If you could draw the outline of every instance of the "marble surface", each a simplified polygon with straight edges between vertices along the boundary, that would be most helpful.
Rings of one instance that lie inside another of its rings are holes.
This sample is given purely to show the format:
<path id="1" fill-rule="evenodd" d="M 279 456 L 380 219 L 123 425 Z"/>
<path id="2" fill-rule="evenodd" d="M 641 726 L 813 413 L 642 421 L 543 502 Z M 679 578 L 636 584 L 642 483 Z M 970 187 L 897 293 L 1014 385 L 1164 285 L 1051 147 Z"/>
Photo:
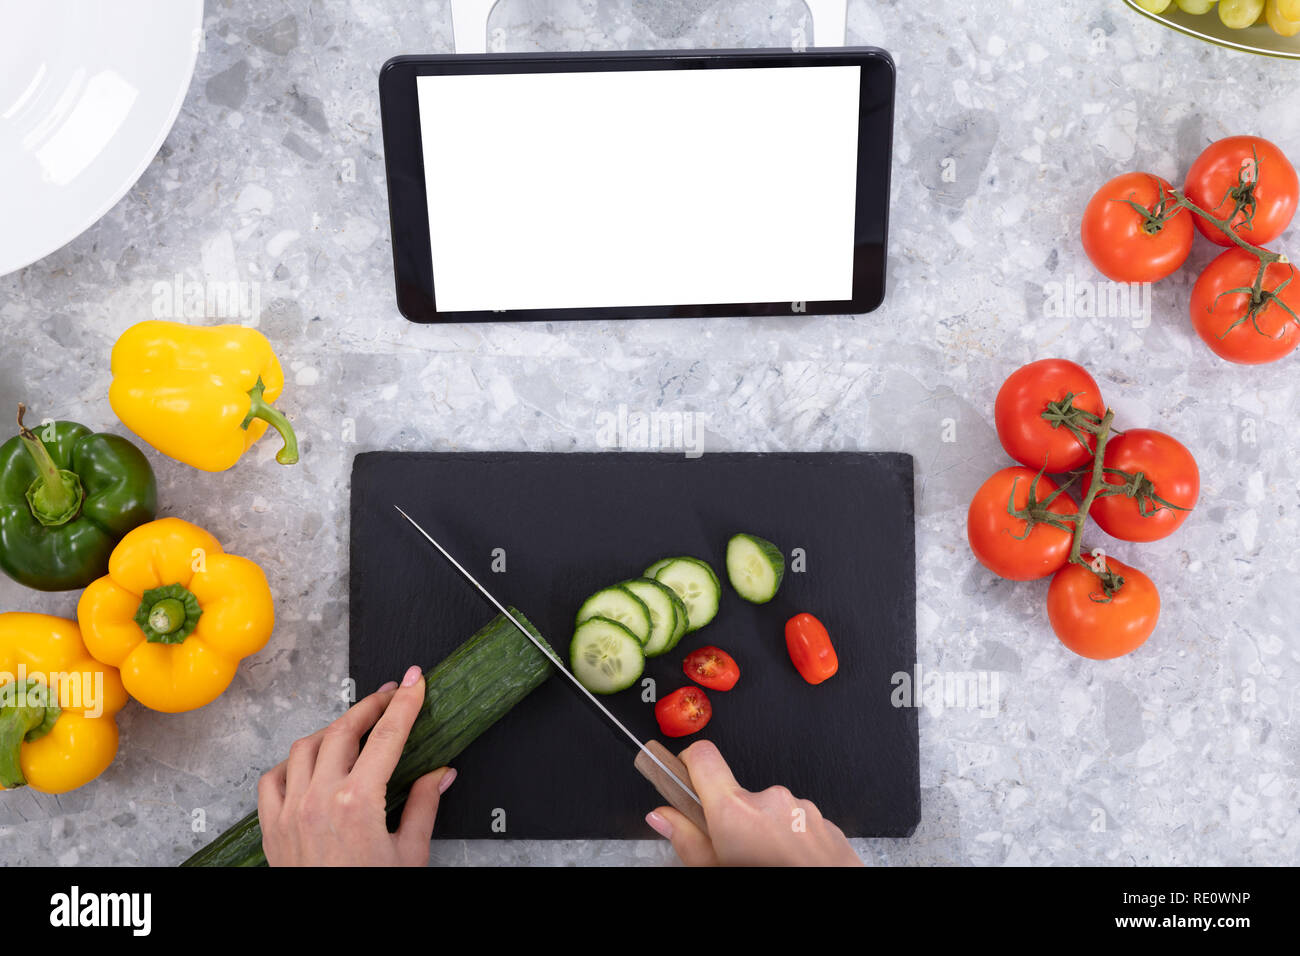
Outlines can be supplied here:
<path id="1" fill-rule="evenodd" d="M 1177 180 L 1204 144 L 1227 133 L 1257 132 L 1300 158 L 1300 111 L 1280 107 L 1295 87 L 1295 64 L 1230 53 L 1167 31 L 1112 0 L 1003 1 L 996 12 L 957 0 L 849 2 L 848 42 L 886 47 L 899 67 L 887 299 L 877 313 L 853 317 L 414 326 L 394 309 L 376 74 L 389 55 L 452 49 L 450 8 L 442 1 L 209 0 L 197 72 L 176 126 L 143 178 L 101 222 L 56 254 L 0 281 L 0 410 L 25 399 L 37 414 L 119 428 L 106 400 L 111 342 L 131 323 L 179 307 L 163 289 L 175 280 L 239 283 L 288 370 L 287 408 L 303 441 L 303 464 L 283 470 L 266 440 L 237 469 L 209 477 L 154 454 L 165 513 L 193 520 L 266 569 L 278 601 L 279 625 L 268 648 L 243 666 L 226 696 L 199 712 L 169 717 L 131 704 L 121 717 L 121 756 L 96 784 L 57 798 L 24 791 L 0 796 L 0 860 L 76 864 L 174 864 L 250 808 L 256 778 L 297 739 L 338 715 L 347 668 L 347 494 L 351 457 L 366 449 L 595 451 L 599 416 L 618 408 L 691 412 L 705 418 L 705 450 L 906 450 L 917 457 L 918 653 L 924 669 L 997 677 L 996 708 L 927 707 L 920 713 L 922 821 L 913 838 L 859 843 L 873 864 L 1284 864 L 1300 858 L 1300 732 L 1295 725 L 1299 681 L 1300 459 L 1296 358 L 1254 370 L 1221 364 L 1191 332 L 1185 308 L 1193 277 L 1212 251 L 1199 243 L 1188 268 L 1154 290 L 1150 322 L 1050 315 L 1049 284 L 1096 280 L 1076 238 L 1079 212 L 1095 187 L 1115 173 L 1141 168 Z M 1062 649 L 1044 619 L 1045 582 L 1010 584 L 979 568 L 964 545 L 964 508 L 982 479 L 1007 463 L 989 421 L 997 385 L 1020 363 L 1056 354 L 1090 368 L 1125 425 L 1166 429 L 1192 448 L 1202 466 L 1202 501 L 1175 537 L 1142 547 L 1093 536 L 1155 579 L 1165 601 L 1159 630 L 1137 654 L 1108 663 L 1089 662 Z M 498 48 L 507 50 L 783 46 L 807 23 L 800 2 L 502 0 L 488 24 Z M 662 841 L 627 843 L 435 842 L 434 863 L 659 864 L 674 859 Z M 0 579 L 0 607 L 73 615 L 76 594 L 41 595 Z"/>

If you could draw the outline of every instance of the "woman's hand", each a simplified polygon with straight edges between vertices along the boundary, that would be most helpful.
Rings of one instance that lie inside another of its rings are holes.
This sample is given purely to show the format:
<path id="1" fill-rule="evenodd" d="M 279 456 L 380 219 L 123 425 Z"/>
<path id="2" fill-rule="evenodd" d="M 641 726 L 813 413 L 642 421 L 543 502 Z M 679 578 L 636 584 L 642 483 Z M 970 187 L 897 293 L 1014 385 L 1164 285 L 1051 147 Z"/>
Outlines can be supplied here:
<path id="1" fill-rule="evenodd" d="M 680 753 L 702 804 L 709 831 L 707 835 L 672 807 L 659 807 L 645 818 L 652 828 L 671 841 L 675 851 L 686 865 L 831 866 L 861 866 L 862 862 L 839 827 L 824 819 L 811 801 L 796 799 L 785 787 L 772 787 L 756 794 L 745 790 L 738 784 L 717 747 L 702 739 Z"/>
<path id="2" fill-rule="evenodd" d="M 358 866 L 427 865 L 431 837 L 440 796 L 454 781 L 455 771 L 445 767 L 419 778 L 411 788 L 397 833 L 389 833 L 386 824 L 386 788 L 424 699 L 425 683 L 419 667 L 408 669 L 400 687 L 394 682 L 360 701 L 325 729 L 292 744 L 288 759 L 263 775 L 259 782 L 258 809 L 266 857 L 271 866 Z M 370 734 L 363 750 L 359 741 L 368 730 Z"/>

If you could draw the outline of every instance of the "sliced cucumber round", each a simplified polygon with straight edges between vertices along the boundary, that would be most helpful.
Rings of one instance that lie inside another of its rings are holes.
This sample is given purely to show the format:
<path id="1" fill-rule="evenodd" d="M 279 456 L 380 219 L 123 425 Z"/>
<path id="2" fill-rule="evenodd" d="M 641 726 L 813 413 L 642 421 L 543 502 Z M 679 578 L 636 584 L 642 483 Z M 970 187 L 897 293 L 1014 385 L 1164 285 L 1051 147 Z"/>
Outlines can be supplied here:
<path id="1" fill-rule="evenodd" d="M 717 614 L 721 592 L 719 580 L 709 564 L 698 558 L 684 556 L 666 560 L 655 574 L 655 579 L 673 589 L 685 605 L 688 619 L 686 633 L 693 632 L 708 624 Z"/>
<path id="2" fill-rule="evenodd" d="M 676 558 L 665 558 L 657 561 L 647 567 L 643 573 L 643 577 L 649 579 L 654 579 L 660 569 Z"/>
<path id="3" fill-rule="evenodd" d="M 677 627 L 668 646 L 663 653 L 670 651 L 675 648 L 680 641 L 689 630 L 689 616 L 685 605 L 675 591 L 672 591 L 674 600 L 678 606 L 679 613 L 677 623 Z"/>
<path id="4" fill-rule="evenodd" d="M 768 603 L 775 595 L 784 577 L 785 565 L 783 553 L 771 542 L 754 535 L 741 533 L 733 536 L 728 542 L 726 556 L 726 566 L 731 585 L 744 600 L 757 604 Z"/>
<path id="5" fill-rule="evenodd" d="M 573 673 L 580 683 L 590 691 L 599 694 L 611 694 L 631 687 L 643 673 L 645 658 L 641 643 L 633 633 L 620 623 L 603 617 L 593 617 L 577 625 L 570 645 L 570 662 Z"/>
<path id="6" fill-rule="evenodd" d="M 595 617 L 601 617 L 618 622 L 632 632 L 643 645 L 650 639 L 653 628 L 652 615 L 645 602 L 628 588 L 618 585 L 600 590 L 586 600 L 577 612 L 576 625 Z"/>
<path id="7" fill-rule="evenodd" d="M 669 650 L 685 630 L 687 623 L 687 612 L 681 600 L 671 588 L 653 579 L 641 578 L 623 582 L 620 586 L 630 591 L 643 601 L 649 611 L 651 619 L 651 631 L 649 640 L 643 645 L 646 657 L 657 656 Z"/>

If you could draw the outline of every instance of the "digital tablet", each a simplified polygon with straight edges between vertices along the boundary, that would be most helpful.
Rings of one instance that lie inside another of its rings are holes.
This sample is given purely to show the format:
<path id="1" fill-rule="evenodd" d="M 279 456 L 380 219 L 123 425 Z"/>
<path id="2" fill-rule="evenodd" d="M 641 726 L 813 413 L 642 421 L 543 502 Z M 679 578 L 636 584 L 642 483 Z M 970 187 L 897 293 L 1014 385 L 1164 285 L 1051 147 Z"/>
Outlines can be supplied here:
<path id="1" fill-rule="evenodd" d="M 380 72 L 381 107 L 398 309 L 416 322 L 863 313 L 883 301 L 895 71 L 888 53 L 874 48 L 402 56 L 388 61 Z"/>

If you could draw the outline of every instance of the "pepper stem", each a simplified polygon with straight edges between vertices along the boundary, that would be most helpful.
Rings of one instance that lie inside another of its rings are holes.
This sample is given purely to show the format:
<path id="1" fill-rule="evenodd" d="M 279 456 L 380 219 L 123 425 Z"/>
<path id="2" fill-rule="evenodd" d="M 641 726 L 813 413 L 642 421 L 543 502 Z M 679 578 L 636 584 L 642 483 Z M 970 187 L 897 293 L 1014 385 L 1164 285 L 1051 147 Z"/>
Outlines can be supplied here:
<path id="1" fill-rule="evenodd" d="M 50 698 L 47 686 L 39 681 L 25 680 L 8 684 L 0 689 L 0 788 L 8 790 L 23 786 L 27 781 L 21 769 L 20 755 L 22 743 L 36 740 L 49 733 L 62 711 Z"/>
<path id="2" fill-rule="evenodd" d="M 298 445 L 296 435 L 291 424 L 285 415 L 264 400 L 263 396 L 265 385 L 259 376 L 255 386 L 248 392 L 250 399 L 250 409 L 241 426 L 246 430 L 254 419 L 261 419 L 267 422 L 278 431 L 285 444 L 276 456 L 276 461 L 283 465 L 292 465 L 299 461 Z"/>
<path id="3" fill-rule="evenodd" d="M 27 409 L 22 402 L 18 407 L 17 421 L 20 438 L 27 449 L 39 474 L 26 491 L 26 497 L 34 517 L 44 526 L 53 527 L 65 524 L 74 518 L 79 513 L 83 498 L 83 491 L 79 477 L 73 472 L 59 468 L 38 436 L 25 426 L 23 419 Z"/>
<path id="4" fill-rule="evenodd" d="M 193 593 L 180 584 L 172 584 L 146 591 L 134 617 L 135 622 L 144 632 L 149 643 L 180 644 L 193 632 L 203 611 Z"/>
<path id="5" fill-rule="evenodd" d="M 149 626 L 161 634 L 170 634 L 176 631 L 184 624 L 186 615 L 184 605 L 181 601 L 174 598 L 166 598 L 153 605 L 148 618 Z"/>

